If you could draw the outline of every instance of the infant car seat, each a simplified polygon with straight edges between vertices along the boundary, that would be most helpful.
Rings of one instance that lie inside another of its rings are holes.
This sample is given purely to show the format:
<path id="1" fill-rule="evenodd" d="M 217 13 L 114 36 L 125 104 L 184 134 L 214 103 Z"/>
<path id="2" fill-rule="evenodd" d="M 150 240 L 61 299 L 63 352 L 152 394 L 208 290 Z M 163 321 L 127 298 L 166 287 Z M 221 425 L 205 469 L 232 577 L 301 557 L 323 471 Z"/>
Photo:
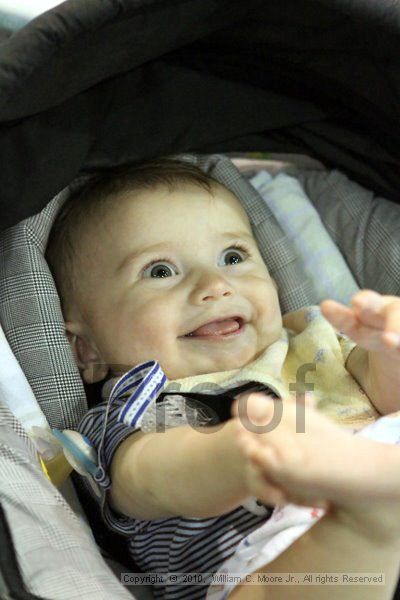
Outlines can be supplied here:
<path id="1" fill-rule="evenodd" d="M 399 52 L 400 6 L 390 0 L 288 0 L 278 3 L 232 0 L 172 0 L 68 0 L 17 30 L 0 30 L 0 206 L 1 222 L 2 233 L 0 268 L 0 319 L 8 341 L 52 427 L 73 428 L 87 409 L 87 397 L 65 337 L 57 292 L 43 256 L 50 224 L 67 193 L 93 172 L 161 155 L 196 153 L 200 165 L 237 191 L 245 184 L 224 157 L 200 156 L 241 151 L 307 154 L 321 161 L 327 169 L 339 169 L 364 188 L 343 193 L 336 175 L 326 172 L 324 183 L 311 171 L 297 174 L 361 287 L 372 287 L 383 293 L 399 293 L 398 205 L 400 201 Z M 269 254 L 264 238 L 264 257 L 280 280 L 285 311 L 314 301 L 314 288 L 297 261 L 297 253 L 256 193 L 243 194 L 253 200 L 253 225 L 274 238 L 276 254 Z M 15 434 L 28 445 L 21 425 L 8 413 L 7 441 Z M 68 598 L 69 590 L 56 588 L 54 572 L 46 590 L 49 598 Z M 24 585 L 39 594 L 45 594 L 41 580 L 33 578 Z M 19 564 L 24 576 L 28 572 L 26 559 Z M 17 551 L 24 538 L 14 535 Z M 11 538 L 15 523 L 8 521 Z M 333 187 L 333 199 L 324 202 Z M 80 597 L 92 597 L 89 588 Z"/>

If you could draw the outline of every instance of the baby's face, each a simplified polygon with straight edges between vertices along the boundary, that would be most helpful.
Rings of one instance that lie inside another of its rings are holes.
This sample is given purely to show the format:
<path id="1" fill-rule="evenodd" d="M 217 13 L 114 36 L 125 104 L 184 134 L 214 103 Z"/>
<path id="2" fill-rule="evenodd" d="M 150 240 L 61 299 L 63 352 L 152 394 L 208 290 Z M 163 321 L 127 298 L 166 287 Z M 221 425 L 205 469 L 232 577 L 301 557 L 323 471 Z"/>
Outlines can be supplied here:
<path id="1" fill-rule="evenodd" d="M 245 212 L 233 194 L 218 185 L 214 187 L 214 197 L 201 187 L 187 184 L 171 192 L 164 186 L 129 197 L 129 192 L 113 200 L 104 220 L 92 227 L 89 242 L 85 241 L 85 272 L 79 309 L 88 336 L 104 362 L 118 375 L 143 362 L 153 359 L 158 361 L 169 379 L 238 368 L 250 362 L 279 337 L 283 325 L 276 289 L 258 250 Z"/>

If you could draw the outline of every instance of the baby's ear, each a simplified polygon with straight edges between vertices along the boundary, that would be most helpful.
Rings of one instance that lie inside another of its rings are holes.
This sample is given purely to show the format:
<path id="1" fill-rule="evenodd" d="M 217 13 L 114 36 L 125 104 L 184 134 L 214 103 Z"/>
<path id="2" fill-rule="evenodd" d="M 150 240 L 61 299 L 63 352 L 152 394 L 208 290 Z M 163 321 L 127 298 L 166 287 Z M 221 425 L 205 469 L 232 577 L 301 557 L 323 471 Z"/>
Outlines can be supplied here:
<path id="1" fill-rule="evenodd" d="M 108 366 L 103 362 L 99 352 L 95 343 L 87 334 L 83 333 L 83 328 L 81 324 L 76 322 L 65 322 L 65 329 L 74 357 L 76 363 L 80 371 L 84 382 L 90 384 L 100 381 L 105 378 L 108 372 Z"/>

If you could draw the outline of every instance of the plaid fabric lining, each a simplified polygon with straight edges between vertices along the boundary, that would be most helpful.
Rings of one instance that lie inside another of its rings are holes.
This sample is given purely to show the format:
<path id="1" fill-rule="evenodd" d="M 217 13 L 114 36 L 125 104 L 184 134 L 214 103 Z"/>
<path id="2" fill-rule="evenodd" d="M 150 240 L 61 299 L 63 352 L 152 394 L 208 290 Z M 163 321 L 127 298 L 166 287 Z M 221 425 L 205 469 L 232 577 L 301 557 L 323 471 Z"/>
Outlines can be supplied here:
<path id="1" fill-rule="evenodd" d="M 334 241 L 338 246 L 361 288 L 369 288 L 388 295 L 400 295 L 400 205 L 376 196 L 370 191 L 351 181 L 343 174 L 337 171 L 330 172 L 310 170 L 299 173 L 297 176 L 306 193 L 318 211 L 322 221 Z"/>
<path id="2" fill-rule="evenodd" d="M 74 362 L 64 328 L 59 299 L 54 282 L 43 255 L 52 223 L 59 209 L 71 191 L 84 184 L 87 178 L 80 178 L 68 189 L 63 191 L 46 206 L 41 213 L 25 220 L 2 233 L 0 240 L 0 317 L 4 332 L 12 350 L 20 364 L 47 419 L 52 427 L 63 428 L 74 428 L 87 410 L 86 396 L 79 372 Z"/>
<path id="3" fill-rule="evenodd" d="M 100 554 L 93 540 L 90 529 L 70 508 L 56 488 L 45 478 L 36 458 L 36 451 L 19 422 L 11 413 L 8 408 L 0 403 L 0 491 L 1 501 L 11 532 L 21 574 L 26 588 L 31 592 L 41 597 L 59 600 L 78 597 L 87 600 L 132 599 L 131 588 L 124 588 L 112 574 Z"/>

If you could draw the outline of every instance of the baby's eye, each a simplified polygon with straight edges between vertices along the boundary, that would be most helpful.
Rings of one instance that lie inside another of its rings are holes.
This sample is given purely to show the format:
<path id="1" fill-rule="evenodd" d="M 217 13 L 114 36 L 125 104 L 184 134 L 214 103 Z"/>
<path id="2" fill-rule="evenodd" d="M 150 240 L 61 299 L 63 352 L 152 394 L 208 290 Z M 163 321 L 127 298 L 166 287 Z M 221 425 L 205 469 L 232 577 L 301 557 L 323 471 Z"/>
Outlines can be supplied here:
<path id="1" fill-rule="evenodd" d="M 171 263 L 158 261 L 159 262 L 153 262 L 149 265 L 145 267 L 142 273 L 144 278 L 162 278 L 169 277 L 173 276 L 177 274 L 176 269 Z"/>
<path id="2" fill-rule="evenodd" d="M 249 256 L 246 250 L 234 247 L 230 247 L 222 252 L 222 256 L 223 266 L 234 265 L 243 262 Z"/>

